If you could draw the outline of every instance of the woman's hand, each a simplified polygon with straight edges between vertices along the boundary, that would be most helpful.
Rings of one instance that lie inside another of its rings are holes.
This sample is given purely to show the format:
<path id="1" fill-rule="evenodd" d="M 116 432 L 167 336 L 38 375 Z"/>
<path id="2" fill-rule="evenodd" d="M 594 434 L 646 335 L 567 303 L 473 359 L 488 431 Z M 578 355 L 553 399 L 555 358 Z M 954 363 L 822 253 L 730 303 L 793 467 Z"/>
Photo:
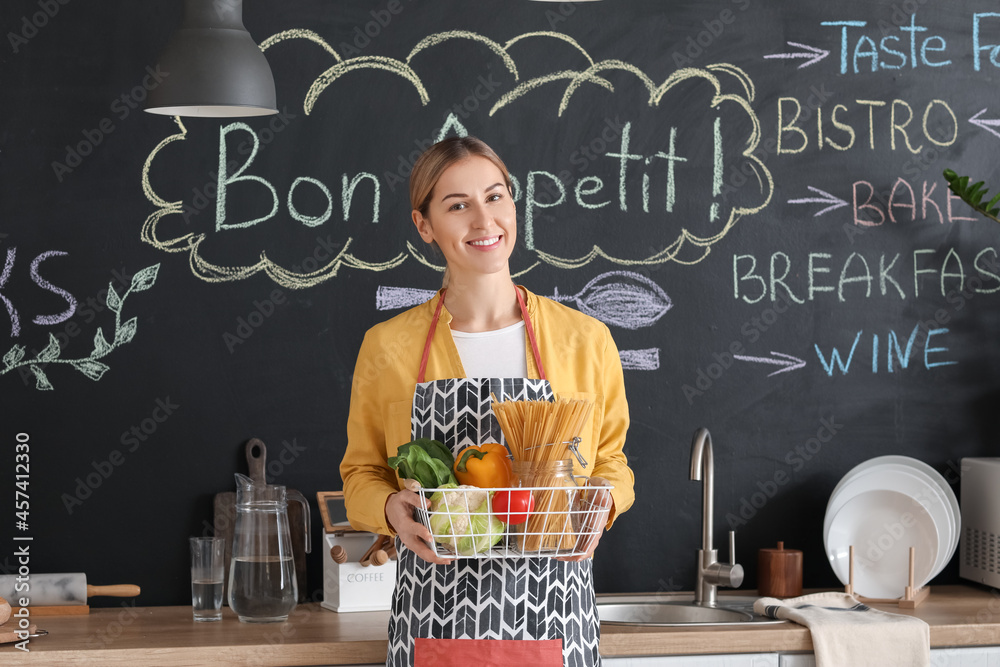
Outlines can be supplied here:
<path id="1" fill-rule="evenodd" d="M 613 499 L 609 490 L 601 488 L 586 491 L 581 496 L 574 507 L 575 511 L 586 512 L 584 520 L 579 530 L 580 535 L 575 550 L 584 552 L 576 556 L 556 557 L 556 560 L 568 562 L 581 561 L 591 558 L 603 533 L 610 512 L 614 505 Z M 599 477 L 593 477 L 588 480 L 588 486 L 605 487 L 611 486 L 607 480 Z"/>
<path id="2" fill-rule="evenodd" d="M 428 528 L 413 518 L 414 507 L 426 509 L 429 504 L 429 500 L 421 501 L 420 495 L 410 490 L 403 490 L 392 494 L 388 497 L 385 507 L 385 514 L 389 524 L 398 535 L 405 546 L 425 561 L 437 564 L 449 564 L 452 560 L 437 556 L 429 545 L 432 540 L 432 535 Z"/>

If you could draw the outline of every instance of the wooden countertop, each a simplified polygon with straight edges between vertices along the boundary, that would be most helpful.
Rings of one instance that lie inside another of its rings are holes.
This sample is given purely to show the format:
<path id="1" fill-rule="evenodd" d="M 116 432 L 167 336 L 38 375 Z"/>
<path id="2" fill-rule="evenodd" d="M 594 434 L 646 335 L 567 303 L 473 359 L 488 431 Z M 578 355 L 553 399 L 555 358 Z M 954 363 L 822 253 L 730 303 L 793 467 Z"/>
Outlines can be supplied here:
<path id="1" fill-rule="evenodd" d="M 33 618 L 33 622 L 50 634 L 30 641 L 28 654 L 10 645 L 0 646 L 0 662 L 4 665 L 79 665 L 178 666 L 182 665 L 247 666 L 381 663 L 385 661 L 388 612 L 334 613 L 316 604 L 298 605 L 287 622 L 279 624 L 243 624 L 225 607 L 221 623 L 194 623 L 190 607 L 121 607 L 92 609 L 90 615 Z M 611 656 L 813 651 L 808 629 L 794 624 L 676 627 L 602 626 L 601 654 Z M 930 625 L 931 647 L 1000 645 L 1000 591 L 969 586 L 935 586 L 928 600 L 916 610 L 904 611 L 883 604 L 873 607 L 920 617 Z"/>

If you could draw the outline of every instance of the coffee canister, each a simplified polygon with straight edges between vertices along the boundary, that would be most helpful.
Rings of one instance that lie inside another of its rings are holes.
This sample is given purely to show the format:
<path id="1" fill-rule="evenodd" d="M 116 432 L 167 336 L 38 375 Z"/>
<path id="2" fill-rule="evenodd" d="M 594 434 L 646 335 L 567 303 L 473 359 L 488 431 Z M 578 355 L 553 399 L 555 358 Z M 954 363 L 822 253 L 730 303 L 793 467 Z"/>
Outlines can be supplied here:
<path id="1" fill-rule="evenodd" d="M 802 594 L 802 571 L 803 555 L 801 550 L 784 549 L 784 543 L 779 541 L 776 548 L 765 548 L 759 550 L 758 563 L 758 592 L 763 596 L 782 598 L 795 597 Z"/>

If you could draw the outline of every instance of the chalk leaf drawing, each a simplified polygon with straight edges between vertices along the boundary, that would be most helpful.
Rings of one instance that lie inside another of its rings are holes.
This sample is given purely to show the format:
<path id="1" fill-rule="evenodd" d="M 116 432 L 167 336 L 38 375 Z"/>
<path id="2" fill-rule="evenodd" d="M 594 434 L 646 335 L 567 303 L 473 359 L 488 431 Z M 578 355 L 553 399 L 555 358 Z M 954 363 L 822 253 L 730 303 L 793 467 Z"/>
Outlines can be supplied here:
<path id="1" fill-rule="evenodd" d="M 756 153 L 761 139 L 761 123 L 752 105 L 755 95 L 754 81 L 741 69 L 727 62 L 676 70 L 659 83 L 634 64 L 615 59 L 595 60 L 574 38 L 550 30 L 521 34 L 503 43 L 473 32 L 458 30 L 437 33 L 421 38 L 403 60 L 378 54 L 344 58 L 324 37 L 309 29 L 292 29 L 273 34 L 260 44 L 265 51 L 283 43 L 299 48 L 320 48 L 320 57 L 330 61 L 303 93 L 301 111 L 307 116 L 325 117 L 324 104 L 334 105 L 357 96 L 328 92 L 354 73 L 368 71 L 398 83 L 416 94 L 394 101 L 393 108 L 405 109 L 406 105 L 452 104 L 453 100 L 434 98 L 427 83 L 436 71 L 434 55 L 442 44 L 480 50 L 497 59 L 509 90 L 500 90 L 482 122 L 503 122 L 503 113 L 536 90 L 559 87 L 558 104 L 553 106 L 552 119 L 560 123 L 569 108 L 585 108 L 587 103 L 578 92 L 585 86 L 611 91 L 639 91 L 649 109 L 669 109 L 668 94 L 687 95 L 692 83 L 707 91 L 709 109 L 716 116 L 714 173 L 711 193 L 712 203 L 707 222 L 688 215 L 676 217 L 682 221 L 654 254 L 610 252 L 598 245 L 572 251 L 528 245 L 536 259 L 527 270 L 541 264 L 573 270 L 601 258 L 619 266 L 652 266 L 672 262 L 687 265 L 698 264 L 741 218 L 761 211 L 770 203 L 774 189 L 773 176 Z M 179 117 L 173 118 L 180 131 L 164 138 L 151 150 L 142 169 L 143 192 L 156 210 L 145 219 L 140 239 L 164 252 L 187 254 L 193 275 L 207 282 L 237 281 L 262 272 L 284 287 L 299 289 L 314 286 L 334 277 L 342 267 L 385 272 L 412 258 L 433 268 L 413 246 L 396 251 L 384 244 L 373 252 L 390 252 L 378 258 L 360 257 L 348 251 L 356 234 L 341 228 L 340 251 L 323 265 L 309 271 L 290 270 L 274 262 L 262 248 L 255 260 L 237 265 L 232 259 L 224 266 L 206 259 L 202 244 L 217 233 L 169 228 L 185 210 L 185 201 L 167 201 L 150 182 L 151 167 L 161 152 L 181 150 L 180 160 L 201 148 L 202 137 L 196 145 L 185 144 L 189 134 Z M 574 69 L 562 69 L 526 79 L 515 57 L 521 53 L 516 46 L 526 40 L 548 40 L 558 47 L 571 46 L 580 64 Z M 751 167 L 760 187 L 752 200 L 738 205 L 719 199 L 724 169 L 737 166 L 730 159 Z M 242 224 L 250 225 L 279 214 L 278 197 L 269 183 L 260 176 L 242 174 L 257 153 L 260 142 L 248 125 L 232 131 L 252 141 L 250 155 L 238 170 L 224 177 L 222 185 L 239 180 L 270 186 L 274 204 L 271 214 Z M 741 133 L 735 140 L 741 150 L 727 152 L 723 163 L 719 118 Z M 309 176 L 298 176 L 300 187 L 315 187 L 330 199 L 329 211 L 333 210 L 333 190 Z M 357 179 L 363 177 L 377 183 L 379 177 L 363 171 L 343 190 L 350 195 Z M 217 212 L 215 232 L 234 229 L 240 225 L 226 226 Z M 195 191 L 207 182 L 200 179 L 184 186 L 183 192 Z M 689 221 L 710 225 L 705 232 L 692 231 Z M 311 226 L 322 223 L 299 215 L 298 221 Z M 412 132 L 424 136 L 433 128 L 413 127 Z M 283 52 L 269 54 L 273 58 L 294 57 Z M 403 123 L 395 123 L 406 133 L 412 130 Z M 285 154 L 273 163 L 285 165 Z M 400 239 L 403 235 L 391 234 L 387 239 Z M 271 164 L 261 157 L 258 166 Z M 447 51 L 448 58 L 454 60 L 454 51 Z M 532 236 L 526 224 L 525 239 Z M 310 147 L 297 146 L 296 153 Z M 167 184 L 157 185 L 164 192 Z"/>
<path id="2" fill-rule="evenodd" d="M 48 345 L 31 359 L 25 359 L 27 349 L 21 345 L 15 345 L 4 355 L 0 369 L 0 376 L 17 368 L 26 366 L 34 376 L 37 390 L 52 390 L 53 386 L 49 380 L 43 365 L 57 363 L 68 364 L 92 380 L 100 380 L 109 369 L 109 365 L 97 360 L 106 356 L 116 348 L 131 341 L 135 335 L 137 327 L 137 318 L 133 317 L 125 322 L 121 321 L 121 312 L 127 297 L 134 292 L 148 290 L 155 282 L 161 264 L 156 264 L 145 268 L 135 274 L 128 289 L 119 296 L 112 283 L 108 286 L 107 307 L 115 314 L 113 340 L 109 342 L 100 326 L 94 334 L 94 349 L 87 357 L 75 359 L 60 359 L 62 350 L 58 339 L 50 332 Z"/>

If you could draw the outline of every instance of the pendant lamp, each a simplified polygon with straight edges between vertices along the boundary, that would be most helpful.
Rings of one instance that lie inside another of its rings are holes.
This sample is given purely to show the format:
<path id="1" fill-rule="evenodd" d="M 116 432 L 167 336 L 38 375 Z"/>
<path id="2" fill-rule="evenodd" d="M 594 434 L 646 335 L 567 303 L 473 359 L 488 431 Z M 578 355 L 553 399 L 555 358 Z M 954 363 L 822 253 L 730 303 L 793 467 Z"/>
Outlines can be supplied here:
<path id="1" fill-rule="evenodd" d="M 168 115 L 214 117 L 262 116 L 277 113 L 274 81 L 265 56 L 242 23 L 242 0 L 185 0 L 182 24 L 171 37 L 157 64 L 158 70 L 164 73 L 163 81 L 149 92 L 146 112 Z"/>

